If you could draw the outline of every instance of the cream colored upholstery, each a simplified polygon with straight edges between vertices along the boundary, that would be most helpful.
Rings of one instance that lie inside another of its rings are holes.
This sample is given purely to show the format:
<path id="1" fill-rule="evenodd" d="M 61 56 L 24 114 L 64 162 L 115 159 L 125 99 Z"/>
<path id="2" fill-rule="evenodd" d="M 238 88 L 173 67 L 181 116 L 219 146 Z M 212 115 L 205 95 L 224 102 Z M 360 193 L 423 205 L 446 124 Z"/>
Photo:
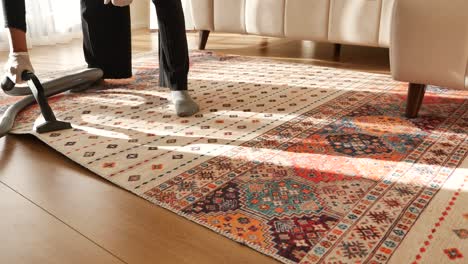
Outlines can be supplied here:
<path id="1" fill-rule="evenodd" d="M 357 45 L 383 47 L 390 47 L 392 73 L 395 79 L 414 83 L 438 85 L 451 88 L 467 88 L 468 76 L 468 0 L 322 0 L 191 0 L 192 13 L 195 29 L 219 32 L 251 34 Z"/>
<path id="2" fill-rule="evenodd" d="M 395 6 L 392 30 L 390 57 L 393 77 L 398 80 L 422 84 L 428 84 L 460 89 L 468 89 L 468 0 L 452 0 L 448 1 L 434 0 L 397 0 Z"/>
<path id="3" fill-rule="evenodd" d="M 195 29 L 229 33 L 241 33 L 309 40 L 323 41 L 370 46 L 388 47 L 390 36 L 390 19 L 392 7 L 394 0 L 191 0 L 192 13 Z"/>

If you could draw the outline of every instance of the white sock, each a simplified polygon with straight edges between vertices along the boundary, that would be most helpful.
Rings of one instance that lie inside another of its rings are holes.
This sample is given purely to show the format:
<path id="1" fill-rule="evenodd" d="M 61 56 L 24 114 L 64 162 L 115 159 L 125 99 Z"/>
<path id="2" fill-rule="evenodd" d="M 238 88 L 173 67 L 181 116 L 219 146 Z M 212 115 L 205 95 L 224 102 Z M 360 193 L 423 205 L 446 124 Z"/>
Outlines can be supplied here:
<path id="1" fill-rule="evenodd" d="M 172 101 L 174 103 L 176 110 L 176 114 L 181 117 L 187 117 L 192 115 L 198 112 L 199 111 L 199 107 L 195 101 L 191 98 L 187 90 L 182 90 L 184 91 L 171 91 Z"/>

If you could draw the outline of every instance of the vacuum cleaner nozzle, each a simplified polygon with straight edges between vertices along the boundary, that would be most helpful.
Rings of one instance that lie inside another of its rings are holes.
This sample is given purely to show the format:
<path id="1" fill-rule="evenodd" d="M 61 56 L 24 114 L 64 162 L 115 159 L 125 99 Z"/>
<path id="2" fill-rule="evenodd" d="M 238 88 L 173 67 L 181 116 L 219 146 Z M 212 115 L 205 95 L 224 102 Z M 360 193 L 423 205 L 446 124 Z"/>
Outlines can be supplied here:
<path id="1" fill-rule="evenodd" d="M 0 118 L 0 137 L 5 136 L 13 127 L 15 119 L 19 112 L 26 107 L 36 102 L 39 104 L 45 122 L 36 126 L 34 130 L 38 133 L 43 133 L 72 128 L 71 124 L 66 122 L 58 121 L 48 103 L 47 97 L 51 96 L 76 88 L 89 87 L 102 78 L 104 72 L 100 69 L 94 68 L 90 68 L 80 70 L 59 78 L 47 81 L 43 85 L 33 73 L 29 72 L 23 72 L 22 77 L 28 83 L 23 87 L 19 87 L 6 76 L 1 82 L 1 87 L 9 96 L 25 96 L 17 102 L 9 106 Z"/>

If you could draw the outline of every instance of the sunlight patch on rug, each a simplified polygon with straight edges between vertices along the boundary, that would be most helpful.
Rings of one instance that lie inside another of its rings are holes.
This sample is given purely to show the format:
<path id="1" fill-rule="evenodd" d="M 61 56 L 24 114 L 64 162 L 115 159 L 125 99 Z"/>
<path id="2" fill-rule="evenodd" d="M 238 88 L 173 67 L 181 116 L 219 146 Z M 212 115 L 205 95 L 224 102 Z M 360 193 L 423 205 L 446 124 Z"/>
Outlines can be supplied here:
<path id="1" fill-rule="evenodd" d="M 419 118 L 408 119 L 403 116 L 406 96 L 406 84 L 393 81 L 390 76 L 285 62 L 196 52 L 191 57 L 190 90 L 202 110 L 197 115 L 187 118 L 177 118 L 169 101 L 169 90 L 158 87 L 158 70 L 156 54 L 150 54 L 135 61 L 135 76 L 133 80 L 108 82 L 99 88 L 78 94 L 65 94 L 50 100 L 58 118 L 73 123 L 74 129 L 38 135 L 31 131 L 32 125 L 39 117 L 38 107 L 32 107 L 20 114 L 13 133 L 30 133 L 74 161 L 121 187 L 214 231 L 286 263 L 447 263 L 453 260 L 466 261 L 467 251 L 468 209 L 462 205 L 468 202 L 466 160 L 468 149 L 468 93 L 435 88 L 429 89 Z"/>

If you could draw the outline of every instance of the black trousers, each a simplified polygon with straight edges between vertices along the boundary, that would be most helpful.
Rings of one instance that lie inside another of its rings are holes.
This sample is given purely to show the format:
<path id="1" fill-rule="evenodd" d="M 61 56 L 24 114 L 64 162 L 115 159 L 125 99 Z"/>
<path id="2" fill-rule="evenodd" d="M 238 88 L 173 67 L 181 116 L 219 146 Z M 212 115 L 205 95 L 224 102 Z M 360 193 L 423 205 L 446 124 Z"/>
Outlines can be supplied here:
<path id="1" fill-rule="evenodd" d="M 23 0 L 2 0 L 3 11 L 4 15 L 5 23 L 5 27 L 10 28 L 14 28 L 19 29 L 25 32 L 26 32 L 26 18 L 25 1 Z"/>
<path id="2" fill-rule="evenodd" d="M 117 79 L 124 78 L 128 78 L 132 76 L 132 69 L 131 32 L 130 7 L 117 7 L 110 4 L 105 6 L 102 0 L 81 0 L 82 27 L 84 40 L 83 45 L 85 59 L 89 67 L 94 68 L 101 68 L 104 72 L 104 78 Z"/>
<path id="3" fill-rule="evenodd" d="M 82 23 L 84 40 L 83 46 L 85 59 L 89 67 L 101 68 L 104 72 L 104 78 L 127 78 L 132 76 L 131 53 L 131 30 L 130 11 L 129 7 L 116 7 L 112 5 L 104 5 L 103 1 L 99 0 L 81 0 L 81 5 Z M 5 22 L 5 26 L 11 28 L 16 28 L 26 32 L 26 9 L 24 0 L 2 0 Z"/>
<path id="4" fill-rule="evenodd" d="M 130 11 L 129 7 L 116 7 L 112 5 L 104 5 L 102 0 L 81 0 L 81 9 L 84 40 L 83 44 L 85 59 L 89 66 L 103 69 L 105 78 L 127 78 L 131 76 L 131 30 Z M 187 90 L 187 77 L 189 69 L 189 60 L 184 18 L 181 0 L 153 0 L 157 12 L 159 29 L 160 86 L 168 87 L 172 90 Z M 2 0 L 5 17 L 5 26 L 20 29 L 26 32 L 25 5 L 23 0 Z"/>
<path id="5" fill-rule="evenodd" d="M 189 68 L 189 59 L 186 34 L 184 16 L 181 1 L 179 0 L 153 0 L 157 13 L 159 29 L 159 49 L 160 75 L 159 82 L 161 87 L 168 87 L 172 90 L 187 90 L 187 79 Z"/>

